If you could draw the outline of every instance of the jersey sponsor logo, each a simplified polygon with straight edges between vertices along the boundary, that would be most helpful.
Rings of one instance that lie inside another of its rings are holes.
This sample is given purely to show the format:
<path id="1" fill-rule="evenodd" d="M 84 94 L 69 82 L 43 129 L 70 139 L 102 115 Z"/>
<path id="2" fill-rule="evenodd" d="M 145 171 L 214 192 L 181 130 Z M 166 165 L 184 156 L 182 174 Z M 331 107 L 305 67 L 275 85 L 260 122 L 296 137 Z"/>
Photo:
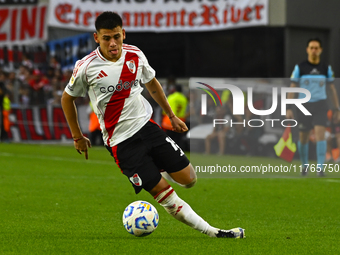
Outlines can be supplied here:
<path id="1" fill-rule="evenodd" d="M 137 186 L 141 186 L 142 185 L 142 181 L 138 174 L 137 173 L 133 175 L 133 176 L 129 178 L 132 183 Z"/>
<path id="2" fill-rule="evenodd" d="M 103 93 L 112 93 L 116 91 L 120 92 L 121 91 L 124 89 L 124 90 L 128 90 L 133 86 L 137 87 L 136 86 L 138 85 L 139 81 L 137 78 L 136 80 L 132 80 L 131 82 L 126 81 L 123 83 L 121 79 L 118 84 L 114 85 L 110 85 L 106 87 L 100 87 L 100 92 Z"/>
<path id="3" fill-rule="evenodd" d="M 109 76 L 102 70 L 101 70 L 97 77 L 96 78 L 96 79 L 100 79 Z"/>
<path id="4" fill-rule="evenodd" d="M 131 61 L 127 61 L 126 64 L 130 72 L 134 74 L 136 70 L 136 66 L 134 60 L 129 60 Z"/>
<path id="5" fill-rule="evenodd" d="M 312 74 L 320 74 L 320 72 L 317 68 L 313 68 L 311 72 L 309 73 Z"/>

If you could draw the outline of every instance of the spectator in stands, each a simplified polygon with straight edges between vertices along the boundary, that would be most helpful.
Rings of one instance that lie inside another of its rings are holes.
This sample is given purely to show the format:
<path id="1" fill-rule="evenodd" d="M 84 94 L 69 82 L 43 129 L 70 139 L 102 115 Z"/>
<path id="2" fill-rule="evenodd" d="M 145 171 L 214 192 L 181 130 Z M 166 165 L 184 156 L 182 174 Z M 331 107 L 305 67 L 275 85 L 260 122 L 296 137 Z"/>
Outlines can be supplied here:
<path id="1" fill-rule="evenodd" d="M 28 56 L 29 55 L 23 54 L 22 56 L 22 60 L 21 64 L 26 67 L 27 67 L 29 71 L 32 71 L 34 67 L 33 63 Z"/>
<path id="2" fill-rule="evenodd" d="M 49 80 L 45 77 L 43 77 L 42 73 L 37 69 L 35 69 L 32 74 L 32 80 L 31 78 L 29 82 L 30 88 L 30 101 L 31 105 L 45 105 L 46 101 L 44 87 L 49 85 Z"/>
<path id="3" fill-rule="evenodd" d="M 176 79 L 173 75 L 170 75 L 167 79 L 165 83 L 162 86 L 166 96 L 167 96 L 172 93 L 172 92 L 176 90 L 176 84 L 177 86 Z"/>
<path id="4" fill-rule="evenodd" d="M 8 97 L 7 98 L 7 93 L 5 85 L 6 84 L 2 81 L 4 80 L 0 80 L 0 140 L 1 142 L 6 141 L 7 143 L 8 139 L 8 134 L 10 126 L 9 117 L 10 105 L 10 101 Z M 0 79 L 3 79 L 3 78 L 0 77 Z"/>
<path id="5" fill-rule="evenodd" d="M 88 109 L 89 119 L 89 133 L 90 131 L 89 137 L 92 146 L 103 146 L 104 144 L 102 137 L 102 135 L 99 122 L 97 117 L 93 109 L 92 103 L 90 101 Z"/>
<path id="6" fill-rule="evenodd" d="M 21 106 L 24 107 L 28 107 L 30 104 L 30 87 L 28 85 L 24 84 L 23 84 L 20 89 L 19 92 L 19 101 Z"/>
<path id="7" fill-rule="evenodd" d="M 230 128 L 230 124 L 226 124 L 219 124 L 214 127 L 213 132 L 206 137 L 205 142 L 205 153 L 210 155 L 211 151 L 211 144 L 213 140 L 217 138 L 218 146 L 219 146 L 219 150 L 218 155 L 223 155 L 225 151 L 226 137 L 227 134 Z M 225 108 L 221 106 L 217 106 L 216 109 L 215 117 L 213 118 L 220 119 L 224 119 L 228 120 L 228 123 L 231 119 L 231 118 L 230 112 L 228 115 Z"/>
<path id="8" fill-rule="evenodd" d="M 258 155 L 259 142 L 259 138 L 263 135 L 264 131 L 263 127 L 253 127 L 246 124 L 243 130 L 241 138 L 241 142 L 242 144 L 245 148 L 245 153 L 248 155 Z M 248 123 L 249 120 L 254 119 L 258 119 L 258 116 L 257 116 L 250 111 L 248 107 L 245 107 L 245 123 Z M 254 107 L 257 109 L 261 109 L 261 108 L 257 106 L 258 104 L 254 103 Z"/>
<path id="9" fill-rule="evenodd" d="M 170 106 L 173 110 L 174 114 L 181 120 L 186 123 L 186 119 L 187 111 L 188 101 L 187 97 L 183 94 L 182 89 L 182 85 L 178 84 L 176 84 L 173 91 L 167 98 Z M 168 136 L 174 140 L 182 149 L 183 147 L 182 139 L 185 135 L 185 133 L 180 133 L 172 131 L 172 127 L 171 122 L 169 118 L 165 113 L 162 120 L 162 127 L 165 131 Z"/>
<path id="10" fill-rule="evenodd" d="M 24 65 L 20 65 L 16 75 L 19 80 L 24 84 L 28 84 L 30 77 L 30 72 L 28 68 Z"/>
<path id="11" fill-rule="evenodd" d="M 200 118 L 200 123 L 212 123 L 212 122 L 215 117 L 216 112 L 216 108 L 215 104 L 213 100 L 209 95 L 207 98 L 207 113 L 205 115 L 201 115 Z"/>
<path id="12" fill-rule="evenodd" d="M 21 85 L 21 81 L 17 78 L 16 73 L 12 71 L 12 72 L 9 73 L 8 78 L 6 82 L 6 87 L 10 101 L 14 104 L 19 104 L 19 92 Z"/>
<path id="13" fill-rule="evenodd" d="M 142 95 L 147 99 L 151 106 L 153 110 L 153 113 L 151 118 L 160 126 L 161 126 L 162 118 L 162 110 L 161 108 L 146 89 L 145 88 L 142 92 Z"/>
<path id="14" fill-rule="evenodd" d="M 49 66 L 51 68 L 54 70 L 61 70 L 61 66 L 56 57 L 55 56 L 51 56 L 53 57 L 50 57 Z"/>
<path id="15" fill-rule="evenodd" d="M 62 87 L 61 82 L 57 77 L 53 77 L 50 81 L 51 86 L 51 90 L 48 92 L 47 96 L 47 100 L 49 105 L 60 106 L 61 106 L 61 98 L 63 91 L 64 87 Z"/>
<path id="16" fill-rule="evenodd" d="M 211 150 L 211 143 L 213 139 L 217 138 L 219 147 L 218 155 L 224 155 L 226 148 L 226 142 L 230 143 L 234 150 L 233 152 L 237 152 L 240 148 L 241 144 L 241 139 L 243 134 L 244 126 L 241 124 L 230 124 L 233 123 L 243 123 L 243 116 L 239 115 L 233 115 L 233 98 L 231 95 L 223 106 L 216 106 L 210 108 L 214 110 L 215 114 L 212 118 L 210 122 L 206 123 L 212 123 L 214 119 L 223 119 L 227 121 L 226 124 L 220 124 L 216 125 L 212 133 L 206 138 L 205 142 L 206 150 L 206 154 L 210 154 Z"/>
<path id="17" fill-rule="evenodd" d="M 1 70 L 0 73 L 0 82 L 4 84 L 3 85 L 4 87 L 7 80 L 7 76 L 8 76 L 7 72 Z"/>
<path id="18" fill-rule="evenodd" d="M 328 127 L 327 126 L 325 135 L 327 142 L 326 162 L 330 162 L 333 161 L 336 163 L 340 163 L 339 151 L 340 149 L 340 123 L 336 120 L 332 110 L 328 110 L 327 116 L 330 122 L 330 127 Z"/>
<path id="19" fill-rule="evenodd" d="M 71 78 L 73 72 L 71 71 L 73 70 L 67 69 L 63 71 L 62 76 L 62 80 L 61 80 L 64 84 L 65 82 L 65 85 L 68 83 Z"/>
<path id="20" fill-rule="evenodd" d="M 50 67 L 47 69 L 46 75 L 50 81 L 52 79 L 55 77 L 55 72 L 54 68 Z"/>
<path id="21" fill-rule="evenodd" d="M 64 74 L 61 69 L 54 69 L 54 77 L 58 78 L 59 80 L 63 80 Z"/>
<path id="22" fill-rule="evenodd" d="M 189 98 L 187 113 L 186 124 L 188 127 L 190 129 L 200 124 L 201 119 L 200 108 L 201 110 L 201 105 L 200 100 L 196 91 L 190 91 Z"/>

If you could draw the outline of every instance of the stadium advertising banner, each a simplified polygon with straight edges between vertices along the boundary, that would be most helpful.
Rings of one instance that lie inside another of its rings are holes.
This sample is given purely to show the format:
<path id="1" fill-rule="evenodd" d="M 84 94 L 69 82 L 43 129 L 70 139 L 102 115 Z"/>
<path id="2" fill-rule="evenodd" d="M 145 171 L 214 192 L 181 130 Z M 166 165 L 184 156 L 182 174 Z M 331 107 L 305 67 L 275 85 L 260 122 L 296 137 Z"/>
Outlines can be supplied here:
<path id="1" fill-rule="evenodd" d="M 94 31 L 94 25 L 95 17 L 104 11 L 111 10 L 116 12 L 122 16 L 124 27 L 127 31 L 133 32 L 150 31 L 158 32 L 187 31 L 206 31 L 264 25 L 268 25 L 268 0 L 130 0 L 68 0 L 62 1 L 54 0 L 50 0 L 49 21 L 50 26 L 91 31 Z"/>
<path id="2" fill-rule="evenodd" d="M 9 117 L 10 119 L 10 131 L 8 134 L 9 138 L 15 142 L 34 141 L 65 141 L 69 140 L 72 141 L 72 136 L 65 117 L 61 107 L 48 105 L 47 107 L 28 107 L 24 108 L 18 107 L 12 107 Z M 78 111 L 80 118 L 80 126 L 86 135 L 88 132 L 88 127 L 87 106 L 80 106 Z"/>
<path id="3" fill-rule="evenodd" d="M 61 65 L 62 69 L 73 69 L 74 64 L 77 60 L 82 58 L 93 50 L 92 41 L 93 43 L 93 37 L 91 33 L 85 33 L 83 34 L 51 41 L 47 43 L 49 50 L 49 56 L 57 56 Z"/>
<path id="4" fill-rule="evenodd" d="M 36 5 L 0 5 L 0 46 L 21 45 L 35 44 L 43 42 L 47 39 L 47 4 L 40 4 Z"/>

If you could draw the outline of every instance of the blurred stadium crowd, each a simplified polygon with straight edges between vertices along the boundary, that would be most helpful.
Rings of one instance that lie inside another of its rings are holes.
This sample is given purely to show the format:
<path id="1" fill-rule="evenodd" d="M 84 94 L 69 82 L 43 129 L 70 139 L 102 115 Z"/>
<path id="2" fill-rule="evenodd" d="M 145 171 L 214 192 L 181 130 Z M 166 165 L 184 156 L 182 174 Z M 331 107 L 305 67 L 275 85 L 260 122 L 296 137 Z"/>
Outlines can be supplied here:
<path id="1" fill-rule="evenodd" d="M 25 55 L 23 55 L 22 61 L 20 66 L 17 70 L 8 72 L 0 68 L 0 82 L 4 84 L 5 92 L 12 105 L 24 107 L 33 106 L 45 106 L 49 104 L 60 106 L 60 101 L 63 90 L 72 75 L 72 70 L 68 70 L 62 71 L 60 65 L 55 57 L 52 57 L 49 62 L 46 61 L 42 68 L 37 66 L 30 58 Z"/>

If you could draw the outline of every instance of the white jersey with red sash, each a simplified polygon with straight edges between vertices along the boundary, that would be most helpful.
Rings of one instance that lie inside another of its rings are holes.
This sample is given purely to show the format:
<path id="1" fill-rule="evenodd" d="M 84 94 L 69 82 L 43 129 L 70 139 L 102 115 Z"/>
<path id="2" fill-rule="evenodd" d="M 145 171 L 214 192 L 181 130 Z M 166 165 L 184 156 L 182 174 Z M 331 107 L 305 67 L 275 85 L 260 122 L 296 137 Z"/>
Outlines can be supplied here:
<path id="1" fill-rule="evenodd" d="M 77 61 L 71 78 L 65 90 L 69 95 L 75 97 L 84 96 L 88 93 L 101 127 L 104 143 L 108 146 L 112 147 L 134 135 L 139 130 L 150 120 L 152 113 L 152 108 L 148 101 L 141 95 L 143 89 L 140 85 L 140 82 L 144 84 L 155 78 L 155 71 L 149 64 L 143 52 L 136 47 L 131 45 L 123 44 L 122 54 L 119 60 L 115 62 L 109 61 L 103 57 L 98 48 L 94 51 L 82 59 Z"/>

